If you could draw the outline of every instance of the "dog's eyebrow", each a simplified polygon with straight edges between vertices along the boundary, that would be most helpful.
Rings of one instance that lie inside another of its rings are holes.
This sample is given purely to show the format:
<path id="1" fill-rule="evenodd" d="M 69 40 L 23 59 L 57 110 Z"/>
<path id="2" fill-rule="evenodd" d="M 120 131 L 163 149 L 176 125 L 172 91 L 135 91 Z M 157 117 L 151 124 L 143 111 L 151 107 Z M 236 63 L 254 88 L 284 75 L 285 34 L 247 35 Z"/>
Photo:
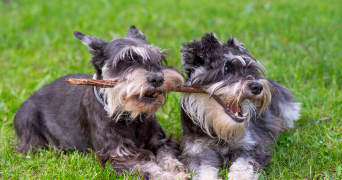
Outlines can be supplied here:
<path id="1" fill-rule="evenodd" d="M 128 54 L 132 56 L 135 54 L 136 54 L 142 57 L 143 60 L 150 59 L 150 56 L 145 47 L 135 46 L 131 46 L 127 47 L 122 50 L 121 51 L 117 56 L 118 56 L 118 58 L 122 59 Z"/>
<path id="2" fill-rule="evenodd" d="M 237 59 L 241 62 L 243 66 L 246 66 L 246 62 L 244 58 L 241 56 L 237 56 L 233 55 L 230 51 L 229 54 L 224 54 L 224 57 L 227 58 L 227 59 L 233 61 L 231 60 Z"/>
<path id="3" fill-rule="evenodd" d="M 131 55 L 132 57 L 135 55 L 137 55 L 141 57 L 144 64 L 147 61 L 151 61 L 149 62 L 155 63 L 159 65 L 162 65 L 162 61 L 165 61 L 163 62 L 168 63 L 163 59 L 165 59 L 163 56 L 165 53 L 156 47 L 152 45 L 147 45 L 149 46 L 129 46 L 124 48 L 117 54 L 116 55 L 113 60 L 114 66 L 116 66 L 118 62 L 122 59 L 124 59 L 126 55 Z"/>
<path id="4" fill-rule="evenodd" d="M 261 61 L 255 60 L 257 65 L 257 67 L 259 67 L 263 73 L 266 72 L 267 72 L 267 70 L 263 63 L 259 62 Z"/>

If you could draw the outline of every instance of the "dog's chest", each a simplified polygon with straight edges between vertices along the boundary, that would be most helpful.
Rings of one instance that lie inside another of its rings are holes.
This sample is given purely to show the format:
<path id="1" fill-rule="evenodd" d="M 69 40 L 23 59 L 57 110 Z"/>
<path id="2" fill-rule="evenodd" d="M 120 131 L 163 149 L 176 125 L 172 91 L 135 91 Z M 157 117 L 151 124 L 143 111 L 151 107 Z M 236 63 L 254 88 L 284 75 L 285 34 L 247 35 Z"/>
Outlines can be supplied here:
<path id="1" fill-rule="evenodd" d="M 123 138 L 132 140 L 138 148 L 143 148 L 147 145 L 150 140 L 151 136 L 151 130 L 152 132 L 151 126 L 153 122 L 151 120 L 147 119 L 143 121 L 137 120 L 131 121 L 119 120 L 118 122 L 112 123 L 111 122 L 111 127 L 117 134 Z"/>

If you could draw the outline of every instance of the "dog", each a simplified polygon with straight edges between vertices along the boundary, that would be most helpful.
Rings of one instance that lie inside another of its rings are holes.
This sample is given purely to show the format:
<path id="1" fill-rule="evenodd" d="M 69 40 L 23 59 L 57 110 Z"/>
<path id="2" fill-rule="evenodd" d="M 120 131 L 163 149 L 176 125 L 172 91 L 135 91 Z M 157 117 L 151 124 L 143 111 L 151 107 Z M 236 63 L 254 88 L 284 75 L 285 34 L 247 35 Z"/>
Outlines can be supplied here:
<path id="1" fill-rule="evenodd" d="M 186 85 L 204 88 L 209 94 L 189 93 L 183 93 L 181 100 L 181 117 L 183 132 L 181 147 L 184 151 L 180 157 L 181 161 L 195 171 L 193 179 L 217 179 L 219 170 L 224 165 L 230 165 L 227 179 L 258 179 L 261 168 L 267 166 L 271 158 L 270 152 L 273 141 L 278 138 L 282 130 L 293 127 L 293 121 L 298 120 L 300 116 L 301 103 L 295 102 L 290 90 L 278 83 L 265 77 L 265 67 L 251 55 L 244 45 L 232 36 L 225 42 L 220 42 L 214 33 L 206 33 L 199 41 L 195 40 L 182 45 L 181 52 L 182 65 L 187 75 Z"/>
<path id="2" fill-rule="evenodd" d="M 14 128 L 19 139 L 18 146 L 18 152 L 28 152 L 32 146 L 33 149 L 50 147 L 55 150 L 65 149 L 76 150 L 80 152 L 87 152 L 90 148 L 97 153 L 99 160 L 103 166 L 109 161 L 114 170 L 120 174 L 124 171 L 135 172 L 139 169 L 141 177 L 151 179 L 185 179 L 187 175 L 183 172 L 184 166 L 177 158 L 179 154 L 179 143 L 166 135 L 158 122 L 154 113 L 165 104 L 166 94 L 173 88 L 184 84 L 184 76 L 174 68 L 166 65 L 167 62 L 164 51 L 148 43 L 144 34 L 134 26 L 131 26 L 125 37 L 117 38 L 107 42 L 94 36 L 85 34 L 75 31 L 74 36 L 85 44 L 92 55 L 90 62 L 94 66 L 96 74 L 94 76 L 82 74 L 72 74 L 60 78 L 40 89 L 32 95 L 21 105 L 14 118 Z M 100 88 L 70 85 L 64 80 L 71 77 L 76 78 L 91 78 L 105 80 L 115 80 L 119 83 L 114 88 Z"/>

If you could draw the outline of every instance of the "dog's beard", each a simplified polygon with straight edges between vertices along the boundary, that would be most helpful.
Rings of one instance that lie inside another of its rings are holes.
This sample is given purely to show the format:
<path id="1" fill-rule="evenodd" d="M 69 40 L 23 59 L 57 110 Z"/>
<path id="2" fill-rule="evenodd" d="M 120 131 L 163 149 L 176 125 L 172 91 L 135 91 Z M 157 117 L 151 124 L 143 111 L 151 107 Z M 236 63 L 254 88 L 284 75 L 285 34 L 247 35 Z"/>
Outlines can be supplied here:
<path id="1" fill-rule="evenodd" d="M 205 133 L 212 137 L 216 134 L 219 139 L 223 139 L 229 142 L 238 140 L 243 137 L 246 128 L 251 117 L 256 117 L 266 109 L 271 100 L 271 88 L 267 80 L 259 80 L 258 82 L 263 85 L 263 89 L 262 93 L 254 97 L 247 96 L 247 84 L 251 81 L 246 80 L 233 84 L 235 85 L 221 86 L 225 83 L 222 81 L 209 86 L 205 89 L 211 94 L 201 94 L 191 93 L 183 94 L 181 101 L 182 107 L 191 119 L 202 128 Z M 211 96 L 217 96 L 221 102 L 221 104 L 216 100 Z M 242 122 L 237 122 L 236 119 L 244 120 Z"/>
<path id="2" fill-rule="evenodd" d="M 151 88 L 147 80 L 147 76 L 149 72 L 143 69 L 135 69 L 119 78 L 112 78 L 109 80 L 118 80 L 118 83 L 112 88 L 106 88 L 99 90 L 104 94 L 104 98 L 106 102 L 105 110 L 107 111 L 109 116 L 114 118 L 117 121 L 124 112 L 129 112 L 131 121 L 132 120 L 142 113 L 146 113 L 151 114 L 156 112 L 159 108 L 163 106 L 166 100 L 166 93 L 171 91 L 175 87 L 180 86 L 184 84 L 184 80 L 182 75 L 178 72 L 170 69 L 163 69 L 162 72 L 164 76 L 164 82 L 162 86 L 157 88 Z"/>

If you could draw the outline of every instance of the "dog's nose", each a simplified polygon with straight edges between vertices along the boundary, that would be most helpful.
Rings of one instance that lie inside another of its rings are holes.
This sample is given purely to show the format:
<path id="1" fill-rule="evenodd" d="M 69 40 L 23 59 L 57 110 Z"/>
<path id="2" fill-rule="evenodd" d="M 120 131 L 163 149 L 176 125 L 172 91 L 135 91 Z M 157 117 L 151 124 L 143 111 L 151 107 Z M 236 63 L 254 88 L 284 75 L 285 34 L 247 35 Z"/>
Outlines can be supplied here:
<path id="1" fill-rule="evenodd" d="M 150 74 L 147 79 L 150 84 L 156 88 L 161 86 L 164 82 L 164 78 L 162 74 L 160 73 L 152 73 L 154 74 Z"/>
<path id="2" fill-rule="evenodd" d="M 254 95 L 257 95 L 261 93 L 263 89 L 263 88 L 262 84 L 255 82 L 253 82 L 249 84 L 249 87 L 251 91 Z"/>

